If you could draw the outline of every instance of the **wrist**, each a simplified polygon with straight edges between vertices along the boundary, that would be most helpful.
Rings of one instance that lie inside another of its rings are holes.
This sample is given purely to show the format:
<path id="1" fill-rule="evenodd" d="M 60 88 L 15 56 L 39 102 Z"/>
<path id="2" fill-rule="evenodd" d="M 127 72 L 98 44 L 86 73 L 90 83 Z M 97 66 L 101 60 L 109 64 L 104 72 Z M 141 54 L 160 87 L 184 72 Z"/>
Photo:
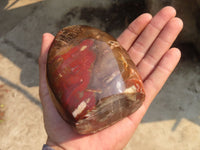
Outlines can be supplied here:
<path id="1" fill-rule="evenodd" d="M 48 137 L 45 145 L 49 145 L 47 146 L 53 149 L 52 150 L 71 150 L 80 149 L 80 147 L 78 146 L 79 147 L 65 143 L 61 144 L 58 143 L 53 141 Z M 50 150 L 52 149 L 43 149 L 46 150 Z"/>
<path id="2" fill-rule="evenodd" d="M 41 150 L 66 150 L 60 146 L 52 142 L 48 138 L 46 144 L 45 143 L 43 147 L 44 149 Z M 46 148 L 46 149 L 45 149 Z"/>
<path id="3" fill-rule="evenodd" d="M 50 146 L 45 144 L 44 146 L 43 144 L 43 149 L 41 150 L 63 150 L 63 149 L 57 146 Z"/>

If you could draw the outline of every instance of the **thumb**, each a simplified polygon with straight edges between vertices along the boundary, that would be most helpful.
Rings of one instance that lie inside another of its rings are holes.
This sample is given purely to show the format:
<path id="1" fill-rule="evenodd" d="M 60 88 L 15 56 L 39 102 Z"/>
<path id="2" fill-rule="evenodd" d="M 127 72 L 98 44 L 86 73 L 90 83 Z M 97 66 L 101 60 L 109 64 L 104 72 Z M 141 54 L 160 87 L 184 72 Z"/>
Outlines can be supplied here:
<path id="1" fill-rule="evenodd" d="M 45 33 L 43 34 L 41 50 L 39 60 L 39 69 L 40 83 L 39 88 L 40 86 L 39 92 L 41 100 L 42 102 L 43 100 L 44 99 L 47 94 L 48 96 L 48 89 L 46 79 L 46 68 L 47 58 L 48 52 L 52 42 L 53 42 L 54 38 L 55 37 L 51 34 L 49 33 Z"/>

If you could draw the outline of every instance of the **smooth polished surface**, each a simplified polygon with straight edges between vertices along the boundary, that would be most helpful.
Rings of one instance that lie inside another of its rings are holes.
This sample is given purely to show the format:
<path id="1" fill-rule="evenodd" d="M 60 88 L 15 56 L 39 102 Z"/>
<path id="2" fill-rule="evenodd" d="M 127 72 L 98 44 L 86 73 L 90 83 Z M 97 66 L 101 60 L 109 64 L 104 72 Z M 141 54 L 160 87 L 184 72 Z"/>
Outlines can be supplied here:
<path id="1" fill-rule="evenodd" d="M 51 47 L 48 55 L 47 74 L 48 79 L 53 98 L 58 110 L 64 119 L 77 129 L 77 131 L 82 134 L 94 133 L 107 127 L 136 111 L 141 105 L 145 98 L 142 82 L 138 74 L 135 66 L 124 49 L 119 44 L 114 38 L 106 33 L 94 28 L 87 26 L 79 26 L 77 25 L 64 28 L 58 33 Z"/>

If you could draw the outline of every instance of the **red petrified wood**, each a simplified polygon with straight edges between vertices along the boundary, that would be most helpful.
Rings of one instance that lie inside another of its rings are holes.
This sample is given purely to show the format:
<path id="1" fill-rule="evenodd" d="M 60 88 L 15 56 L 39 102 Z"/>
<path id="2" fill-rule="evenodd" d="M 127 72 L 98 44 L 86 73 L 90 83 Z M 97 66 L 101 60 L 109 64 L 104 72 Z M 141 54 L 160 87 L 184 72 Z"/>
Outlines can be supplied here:
<path id="1" fill-rule="evenodd" d="M 142 82 L 137 72 L 134 64 L 126 52 L 113 37 L 97 29 L 87 26 L 79 26 L 77 25 L 64 28 L 57 34 L 48 54 L 47 73 L 47 77 L 49 85 L 49 89 L 56 108 L 63 118 L 81 134 L 85 134 L 94 133 L 103 129 L 131 114 L 139 108 L 144 100 L 145 95 Z"/>

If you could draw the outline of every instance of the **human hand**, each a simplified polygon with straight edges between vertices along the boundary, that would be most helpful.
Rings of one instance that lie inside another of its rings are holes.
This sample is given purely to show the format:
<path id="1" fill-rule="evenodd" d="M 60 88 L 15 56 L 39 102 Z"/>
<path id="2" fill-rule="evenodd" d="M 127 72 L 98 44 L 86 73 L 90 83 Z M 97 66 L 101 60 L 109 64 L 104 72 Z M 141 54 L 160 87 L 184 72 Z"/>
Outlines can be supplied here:
<path id="1" fill-rule="evenodd" d="M 47 54 L 54 37 L 54 36 L 46 32 L 43 36 L 43 39 L 39 61 L 40 79 L 40 85 L 39 89 L 41 101 L 43 109 L 45 127 L 48 137 L 47 144 L 56 150 L 63 149 L 77 149 L 114 150 L 122 149 L 127 144 L 140 122 L 152 101 L 158 93 L 173 70 L 179 61 L 181 54 L 178 48 L 170 48 L 183 26 L 181 19 L 175 17 L 176 13 L 173 7 L 166 7 L 161 10 L 152 18 L 150 14 L 143 14 L 134 20 L 129 26 L 117 39 L 122 46 L 127 50 L 134 63 L 135 63 L 144 83 L 144 87 L 146 95 L 143 105 L 134 113 L 108 128 L 94 134 L 88 135 L 79 135 L 60 117 L 51 99 L 48 89 L 46 78 L 46 70 Z"/>

